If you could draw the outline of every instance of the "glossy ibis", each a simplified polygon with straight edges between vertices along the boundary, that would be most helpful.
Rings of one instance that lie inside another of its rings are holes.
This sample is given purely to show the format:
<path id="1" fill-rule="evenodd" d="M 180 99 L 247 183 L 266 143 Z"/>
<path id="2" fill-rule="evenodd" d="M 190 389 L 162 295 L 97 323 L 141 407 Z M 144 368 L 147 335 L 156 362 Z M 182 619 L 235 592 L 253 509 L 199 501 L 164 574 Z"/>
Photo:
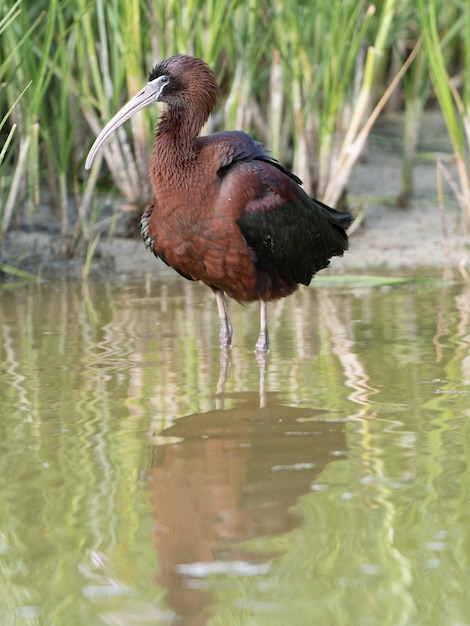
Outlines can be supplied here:
<path id="1" fill-rule="evenodd" d="M 261 144 L 242 131 L 221 132 L 206 136 L 198 136 L 217 102 L 218 87 L 215 75 L 203 60 L 185 55 L 177 55 L 163 60 L 151 70 L 147 85 L 111 119 L 98 136 L 87 157 L 86 168 L 90 168 L 96 152 L 111 133 L 138 111 L 155 102 L 162 102 L 167 105 L 158 122 L 149 168 L 154 194 L 153 204 L 144 211 L 141 221 L 141 229 L 144 241 L 154 254 L 188 280 L 201 280 L 215 292 L 220 320 L 220 340 L 222 347 L 231 345 L 232 331 L 224 294 L 242 303 L 257 300 L 261 301 L 261 324 L 256 350 L 267 351 L 269 343 L 267 323 L 267 302 L 292 294 L 300 284 L 308 285 L 316 272 L 326 267 L 331 256 L 342 255 L 348 246 L 347 228 L 352 218 L 351 214 L 332 209 L 308 196 L 302 188 L 300 179 L 271 157 Z"/>

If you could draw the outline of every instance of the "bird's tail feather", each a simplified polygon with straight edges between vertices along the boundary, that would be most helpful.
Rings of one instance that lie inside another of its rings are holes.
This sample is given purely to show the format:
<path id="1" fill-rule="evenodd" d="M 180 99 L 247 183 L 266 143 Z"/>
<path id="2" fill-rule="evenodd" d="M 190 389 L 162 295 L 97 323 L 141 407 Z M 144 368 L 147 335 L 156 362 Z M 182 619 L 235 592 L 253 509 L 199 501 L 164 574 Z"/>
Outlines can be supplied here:
<path id="1" fill-rule="evenodd" d="M 354 219 L 353 215 L 346 211 L 339 210 L 332 208 L 325 204 L 317 200 L 314 201 L 326 212 L 326 214 L 345 230 L 349 227 Z"/>

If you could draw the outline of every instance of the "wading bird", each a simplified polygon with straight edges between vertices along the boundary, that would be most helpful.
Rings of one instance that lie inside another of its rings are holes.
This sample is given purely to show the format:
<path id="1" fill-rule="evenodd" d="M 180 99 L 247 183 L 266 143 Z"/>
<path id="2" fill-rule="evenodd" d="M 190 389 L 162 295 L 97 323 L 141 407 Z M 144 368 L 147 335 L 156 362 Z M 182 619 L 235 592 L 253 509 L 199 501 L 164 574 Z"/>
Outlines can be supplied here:
<path id="1" fill-rule="evenodd" d="M 261 144 L 242 131 L 227 131 L 205 136 L 198 136 L 216 103 L 218 87 L 215 75 L 202 59 L 178 54 L 162 61 L 150 71 L 148 84 L 109 121 L 98 136 L 87 157 L 86 168 L 90 168 L 97 151 L 110 134 L 138 111 L 155 102 L 162 102 L 167 105 L 158 122 L 149 168 L 154 194 L 154 204 L 146 209 L 140 222 L 144 241 L 154 254 L 188 280 L 201 280 L 215 292 L 220 322 L 220 346 L 231 346 L 232 330 L 224 294 L 242 303 L 257 300 L 261 303 L 260 330 L 256 351 L 268 351 L 267 302 L 284 297 L 294 292 L 300 284 L 308 285 L 316 272 L 326 267 L 331 256 L 342 255 L 349 245 L 345 230 L 353 217 L 348 213 L 334 210 L 308 196 L 302 188 L 300 179 L 271 157 Z"/>

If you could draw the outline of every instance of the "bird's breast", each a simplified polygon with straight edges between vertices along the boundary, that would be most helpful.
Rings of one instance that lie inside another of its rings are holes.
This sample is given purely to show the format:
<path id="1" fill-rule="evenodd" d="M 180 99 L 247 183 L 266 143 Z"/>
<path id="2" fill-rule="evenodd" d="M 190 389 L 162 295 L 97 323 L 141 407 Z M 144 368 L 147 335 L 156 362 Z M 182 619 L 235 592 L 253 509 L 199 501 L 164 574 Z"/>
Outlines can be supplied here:
<path id="1" fill-rule="evenodd" d="M 244 301 L 256 299 L 256 269 L 252 253 L 233 217 L 208 194 L 204 203 L 196 202 L 193 196 L 180 194 L 179 198 L 156 198 L 155 206 L 148 219 L 147 240 L 151 240 L 153 252 L 181 274 L 192 279 L 201 281 L 213 288 L 222 290 L 236 299 Z"/>

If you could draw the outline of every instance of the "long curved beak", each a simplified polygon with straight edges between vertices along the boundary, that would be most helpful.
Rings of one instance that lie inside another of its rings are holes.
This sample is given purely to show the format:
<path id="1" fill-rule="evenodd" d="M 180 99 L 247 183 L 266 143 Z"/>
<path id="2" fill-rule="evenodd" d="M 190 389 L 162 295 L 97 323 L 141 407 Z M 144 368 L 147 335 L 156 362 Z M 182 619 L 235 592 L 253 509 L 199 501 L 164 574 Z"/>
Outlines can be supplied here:
<path id="1" fill-rule="evenodd" d="M 100 147 L 113 132 L 126 121 L 139 111 L 157 100 L 161 89 L 156 89 L 155 81 L 148 83 L 139 93 L 130 100 L 115 114 L 98 135 L 89 152 L 86 160 L 85 167 L 88 171 L 91 167 L 94 159 Z"/>

